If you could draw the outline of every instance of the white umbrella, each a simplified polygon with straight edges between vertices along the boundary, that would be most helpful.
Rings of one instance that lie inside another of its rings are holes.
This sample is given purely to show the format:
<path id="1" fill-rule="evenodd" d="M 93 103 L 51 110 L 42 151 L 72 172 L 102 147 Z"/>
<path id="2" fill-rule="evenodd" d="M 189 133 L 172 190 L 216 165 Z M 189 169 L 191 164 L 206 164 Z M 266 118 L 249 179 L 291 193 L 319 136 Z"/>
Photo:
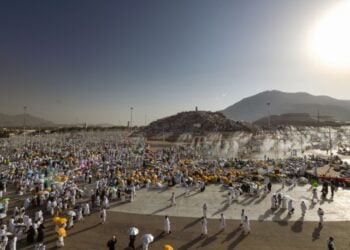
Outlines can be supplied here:
<path id="1" fill-rule="evenodd" d="M 148 244 L 154 241 L 154 236 L 151 234 L 144 234 L 141 238 L 142 242 Z"/>
<path id="2" fill-rule="evenodd" d="M 72 210 L 71 210 L 67 212 L 67 215 L 70 216 L 76 216 L 76 212 Z"/>
<path id="3" fill-rule="evenodd" d="M 137 235 L 139 233 L 139 229 L 138 229 L 135 227 L 131 227 L 130 229 L 129 227 L 128 234 L 131 235 Z"/>

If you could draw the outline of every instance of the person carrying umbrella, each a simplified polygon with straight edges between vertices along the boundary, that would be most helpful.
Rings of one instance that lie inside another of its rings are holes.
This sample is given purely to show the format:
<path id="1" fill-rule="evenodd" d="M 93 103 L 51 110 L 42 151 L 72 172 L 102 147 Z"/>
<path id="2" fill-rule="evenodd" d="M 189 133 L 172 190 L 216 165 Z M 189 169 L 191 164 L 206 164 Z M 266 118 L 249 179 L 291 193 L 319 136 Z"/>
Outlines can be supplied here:
<path id="1" fill-rule="evenodd" d="M 129 248 L 135 249 L 135 244 L 136 236 L 139 232 L 139 230 L 135 227 L 131 227 L 128 232 L 129 236 Z"/>
<path id="2" fill-rule="evenodd" d="M 151 242 L 153 242 L 154 238 L 152 234 L 147 234 L 143 235 L 141 239 L 142 241 L 142 249 L 144 250 L 148 250 L 148 247 Z"/>

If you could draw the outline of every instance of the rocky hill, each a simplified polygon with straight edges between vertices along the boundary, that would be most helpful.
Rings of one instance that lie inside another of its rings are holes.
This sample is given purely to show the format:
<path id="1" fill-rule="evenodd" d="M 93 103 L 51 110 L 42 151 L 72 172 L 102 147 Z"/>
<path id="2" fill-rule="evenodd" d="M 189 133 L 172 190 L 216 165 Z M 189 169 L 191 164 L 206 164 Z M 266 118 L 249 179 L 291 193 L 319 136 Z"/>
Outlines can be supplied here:
<path id="1" fill-rule="evenodd" d="M 153 122 L 148 126 L 143 129 L 147 136 L 155 136 L 164 133 L 175 135 L 179 135 L 183 133 L 193 133 L 202 134 L 208 132 L 226 132 L 245 131 L 249 132 L 255 129 L 254 127 L 248 124 L 240 122 L 236 122 L 228 119 L 221 113 L 217 112 L 199 111 L 192 111 L 188 112 L 182 112 L 172 116 L 157 120 Z"/>

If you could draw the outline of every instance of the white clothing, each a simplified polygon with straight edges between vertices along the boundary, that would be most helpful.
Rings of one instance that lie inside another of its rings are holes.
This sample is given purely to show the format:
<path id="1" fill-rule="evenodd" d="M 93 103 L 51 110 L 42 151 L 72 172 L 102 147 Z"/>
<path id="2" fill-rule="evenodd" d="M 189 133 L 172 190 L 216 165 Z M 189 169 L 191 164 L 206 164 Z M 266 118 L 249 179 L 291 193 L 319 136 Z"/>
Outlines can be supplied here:
<path id="1" fill-rule="evenodd" d="M 173 194 L 171 198 L 171 204 L 172 206 L 176 205 L 175 195 Z"/>
<path id="2" fill-rule="evenodd" d="M 144 250 L 148 250 L 149 243 L 143 242 L 142 249 Z"/>
<path id="3" fill-rule="evenodd" d="M 171 229 L 170 228 L 170 222 L 169 218 L 166 218 L 164 222 L 164 232 L 168 234 L 169 234 Z"/>
<path id="4" fill-rule="evenodd" d="M 248 234 L 249 233 L 251 229 L 250 226 L 250 222 L 248 218 L 246 219 L 245 220 L 243 225 L 244 233 L 244 234 Z"/>
<path id="5" fill-rule="evenodd" d="M 226 222 L 224 217 L 223 215 L 220 219 L 220 229 L 223 230 L 225 228 L 226 224 Z"/>
<path id="6" fill-rule="evenodd" d="M 100 213 L 101 222 L 102 224 L 105 223 L 106 219 L 106 210 L 104 209 L 102 209 Z"/>
<path id="7" fill-rule="evenodd" d="M 56 246 L 59 247 L 64 247 L 64 238 L 61 236 L 57 238 L 59 239 L 56 241 Z"/>
<path id="8" fill-rule="evenodd" d="M 10 248 L 8 249 L 12 250 L 16 250 L 17 248 L 16 244 L 17 246 L 17 237 L 16 236 L 14 237 L 13 238 L 10 242 Z"/>
<path id="9" fill-rule="evenodd" d="M 201 221 L 201 230 L 202 234 L 206 235 L 208 234 L 207 223 L 207 219 L 205 218 L 204 217 Z"/>
<path id="10" fill-rule="evenodd" d="M 207 213 L 207 206 L 205 203 L 203 206 L 203 216 L 206 217 Z"/>

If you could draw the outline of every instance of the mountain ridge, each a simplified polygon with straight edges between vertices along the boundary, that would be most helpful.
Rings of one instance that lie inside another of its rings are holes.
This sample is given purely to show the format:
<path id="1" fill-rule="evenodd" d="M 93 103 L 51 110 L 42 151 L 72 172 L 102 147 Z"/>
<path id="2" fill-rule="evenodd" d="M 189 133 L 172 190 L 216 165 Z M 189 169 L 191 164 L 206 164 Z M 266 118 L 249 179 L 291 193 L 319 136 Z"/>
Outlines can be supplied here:
<path id="1" fill-rule="evenodd" d="M 227 118 L 235 120 L 242 120 L 248 122 L 253 122 L 267 116 L 269 112 L 272 115 L 279 115 L 287 113 L 308 113 L 312 116 L 316 116 L 320 114 L 324 116 L 330 116 L 339 121 L 350 121 L 350 100 L 337 99 L 329 96 L 323 95 L 316 96 L 305 92 L 297 92 L 293 93 L 289 92 L 284 92 L 277 90 L 268 90 L 245 98 L 221 111 Z M 271 105 L 268 107 L 267 103 Z"/>
<path id="2" fill-rule="evenodd" d="M 25 122 L 25 127 L 52 127 L 56 126 L 56 124 L 50 121 L 45 120 L 34 116 L 29 114 L 24 114 L 8 115 L 0 113 L 0 127 L 7 127 L 11 128 L 16 127 L 23 127 Z"/>

